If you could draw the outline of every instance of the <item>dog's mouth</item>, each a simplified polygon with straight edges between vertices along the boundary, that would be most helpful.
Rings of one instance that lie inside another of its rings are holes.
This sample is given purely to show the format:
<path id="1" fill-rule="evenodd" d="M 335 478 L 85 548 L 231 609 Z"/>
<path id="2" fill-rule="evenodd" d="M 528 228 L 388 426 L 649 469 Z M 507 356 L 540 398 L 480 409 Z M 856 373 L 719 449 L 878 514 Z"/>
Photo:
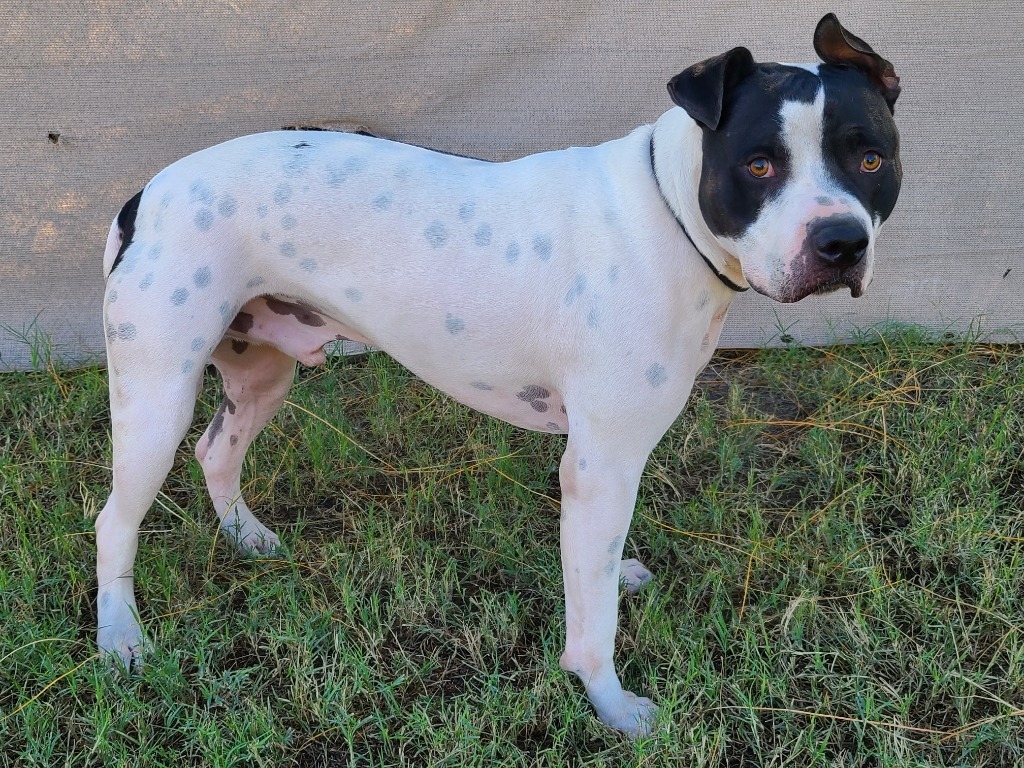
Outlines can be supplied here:
<path id="1" fill-rule="evenodd" d="M 864 294 L 865 286 L 862 273 L 859 269 L 851 273 L 837 273 L 824 278 L 812 281 L 802 280 L 785 280 L 777 291 L 762 286 L 751 280 L 750 285 L 756 291 L 780 303 L 795 303 L 811 295 L 822 296 L 834 293 L 845 287 L 849 289 L 852 298 L 859 298 Z"/>
<path id="2" fill-rule="evenodd" d="M 857 279 L 842 277 L 833 279 L 821 284 L 809 291 L 807 295 L 825 295 L 833 293 L 845 287 L 849 288 L 850 292 L 852 298 L 860 298 L 864 292 L 864 288 L 858 275 Z"/>

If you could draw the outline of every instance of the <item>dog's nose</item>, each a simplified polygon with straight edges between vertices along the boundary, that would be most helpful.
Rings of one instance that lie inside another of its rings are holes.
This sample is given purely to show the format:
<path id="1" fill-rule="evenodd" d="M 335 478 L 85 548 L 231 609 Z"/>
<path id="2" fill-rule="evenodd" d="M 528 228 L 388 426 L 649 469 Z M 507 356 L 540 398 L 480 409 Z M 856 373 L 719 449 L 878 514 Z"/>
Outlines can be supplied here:
<path id="1" fill-rule="evenodd" d="M 836 268 L 846 268 L 856 265 L 864 258 L 869 242 L 868 234 L 859 222 L 846 220 L 835 222 L 824 221 L 812 228 L 808 234 L 808 239 L 815 253 L 826 263 Z"/>

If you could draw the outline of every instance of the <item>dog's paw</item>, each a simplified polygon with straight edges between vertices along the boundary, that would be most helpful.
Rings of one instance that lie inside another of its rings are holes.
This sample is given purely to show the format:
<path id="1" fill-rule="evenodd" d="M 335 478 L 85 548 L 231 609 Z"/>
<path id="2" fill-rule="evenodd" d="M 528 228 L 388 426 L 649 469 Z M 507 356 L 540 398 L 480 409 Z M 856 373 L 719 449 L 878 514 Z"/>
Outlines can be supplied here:
<path id="1" fill-rule="evenodd" d="M 228 516 L 221 525 L 223 533 L 242 555 L 259 557 L 272 555 L 280 548 L 281 544 L 279 537 L 264 525 L 247 509 L 238 511 L 234 514 Z"/>
<path id="2" fill-rule="evenodd" d="M 102 626 L 98 630 L 97 643 L 101 657 L 105 658 L 111 667 L 125 674 L 141 671 L 145 654 L 148 646 L 148 641 L 140 626 L 133 617 L 132 621 Z"/>
<path id="3" fill-rule="evenodd" d="M 622 690 L 621 699 L 610 706 L 601 707 L 597 712 L 599 719 L 604 723 L 632 737 L 637 738 L 649 735 L 654 728 L 658 707 L 649 698 L 640 697 L 629 691 Z"/>
<path id="4" fill-rule="evenodd" d="M 232 540 L 239 551 L 244 555 L 258 557 L 263 557 L 275 554 L 279 549 L 281 545 L 279 537 L 267 528 L 260 531 L 251 531 L 239 539 L 232 536 Z"/>
<path id="5" fill-rule="evenodd" d="M 639 561 L 635 559 L 627 559 L 621 561 L 620 570 L 620 582 L 629 594 L 636 594 L 653 579 L 653 574 Z"/>

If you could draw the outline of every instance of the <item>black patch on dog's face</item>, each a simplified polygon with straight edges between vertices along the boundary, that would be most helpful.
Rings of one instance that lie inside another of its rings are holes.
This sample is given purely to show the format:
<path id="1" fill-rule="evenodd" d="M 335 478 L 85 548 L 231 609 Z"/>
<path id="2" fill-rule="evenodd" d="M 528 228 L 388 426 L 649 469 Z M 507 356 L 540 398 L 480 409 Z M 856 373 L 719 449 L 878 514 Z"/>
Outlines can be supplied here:
<path id="1" fill-rule="evenodd" d="M 800 67 L 777 64 L 758 64 L 754 73 L 724 94 L 722 117 L 717 130 L 703 129 L 703 158 L 698 198 L 703 217 L 716 237 L 739 238 L 756 222 L 766 202 L 779 193 L 791 179 L 790 152 L 783 140 L 781 110 L 785 102 L 812 104 L 823 86 L 825 95 L 822 156 L 826 173 L 846 191 L 860 201 L 873 219 L 885 220 L 894 208 L 902 176 L 898 153 L 898 134 L 886 101 L 861 72 L 848 67 L 820 65 L 820 76 Z M 859 170 L 866 151 L 877 151 L 883 158 L 883 167 L 873 175 Z M 756 179 L 747 166 L 755 158 L 765 158 L 773 164 L 774 176 Z"/>
<path id="2" fill-rule="evenodd" d="M 874 221 L 885 221 L 894 210 L 902 180 L 902 170 L 899 154 L 899 136 L 888 105 L 881 92 L 874 88 L 865 74 L 854 68 L 824 65 L 818 70 L 825 89 L 824 129 L 822 153 L 824 162 L 830 175 L 862 204 Z M 879 152 L 883 163 L 875 173 L 861 172 L 861 163 L 867 151 Z"/>
<path id="3" fill-rule="evenodd" d="M 766 200 L 789 180 L 786 171 L 788 152 L 783 142 L 780 110 L 784 101 L 813 103 L 822 82 L 812 73 L 804 69 L 777 64 L 757 64 L 755 73 L 724 94 L 722 116 L 717 130 L 703 129 L 703 159 L 699 190 L 699 203 L 705 221 L 716 237 L 740 237 L 757 218 Z M 776 177 L 759 179 L 752 176 L 747 165 L 757 157 L 766 157 L 776 169 Z"/>

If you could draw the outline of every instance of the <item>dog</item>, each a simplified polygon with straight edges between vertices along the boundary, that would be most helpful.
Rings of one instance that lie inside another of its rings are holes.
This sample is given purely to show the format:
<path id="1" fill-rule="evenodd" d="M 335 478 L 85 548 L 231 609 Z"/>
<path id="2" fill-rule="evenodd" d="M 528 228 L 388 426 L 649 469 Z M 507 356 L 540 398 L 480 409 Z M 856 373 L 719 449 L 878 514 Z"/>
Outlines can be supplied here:
<path id="1" fill-rule="evenodd" d="M 325 345 L 345 338 L 384 350 L 421 378 L 463 403 L 519 427 L 568 436 L 559 471 L 561 490 L 560 548 L 565 590 L 566 638 L 560 666 L 578 675 L 601 722 L 633 735 L 651 731 L 657 706 L 622 687 L 613 662 L 618 587 L 636 590 L 652 577 L 640 562 L 621 558 L 646 457 L 677 417 L 715 347 L 732 298 L 749 288 L 784 303 L 846 287 L 857 298 L 871 282 L 876 236 L 896 204 L 902 177 L 894 105 L 901 90 L 892 65 L 829 13 L 816 26 L 813 42 L 821 64 L 759 63 L 741 46 L 684 70 L 667 84 L 674 105 L 655 122 L 600 146 L 539 153 L 509 162 L 489 162 L 365 136 L 327 132 L 278 131 L 238 138 L 183 158 L 157 174 L 114 219 L 106 242 L 104 314 L 113 442 L 112 492 L 97 519 L 98 648 L 125 668 L 139 662 L 146 642 L 132 592 L 138 530 L 189 427 L 205 367 L 212 361 L 223 379 L 224 400 L 195 449 L 225 535 L 245 553 L 271 553 L 280 541 L 250 510 L 241 494 L 240 473 L 247 447 L 282 405 L 297 366 L 323 363 Z"/>

